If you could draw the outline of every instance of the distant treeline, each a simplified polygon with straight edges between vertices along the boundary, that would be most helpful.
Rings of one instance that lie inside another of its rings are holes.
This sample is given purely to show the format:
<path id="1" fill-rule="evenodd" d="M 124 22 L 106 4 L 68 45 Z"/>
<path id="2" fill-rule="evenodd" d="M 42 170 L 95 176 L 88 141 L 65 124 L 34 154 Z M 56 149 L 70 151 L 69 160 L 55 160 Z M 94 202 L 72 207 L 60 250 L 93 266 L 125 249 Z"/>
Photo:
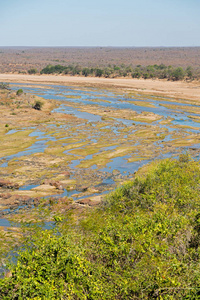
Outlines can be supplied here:
<path id="1" fill-rule="evenodd" d="M 98 67 L 94 68 L 87 67 L 83 67 L 79 65 L 70 65 L 66 66 L 60 65 L 49 65 L 44 68 L 39 72 L 42 74 L 68 74 L 73 76 L 77 75 L 86 77 L 89 76 L 101 77 L 110 78 L 123 77 L 142 78 L 147 79 L 151 78 L 166 79 L 172 80 L 174 81 L 186 79 L 194 79 L 198 77 L 189 65 L 185 70 L 181 67 L 177 67 L 167 66 L 163 64 L 157 65 L 158 64 L 150 65 L 146 66 L 138 65 L 134 68 L 132 65 L 126 66 L 123 64 L 119 66 L 115 65 L 111 66 L 110 63 L 107 67 L 101 68 Z M 37 69 L 32 69 L 27 72 L 31 74 L 37 73 Z"/>

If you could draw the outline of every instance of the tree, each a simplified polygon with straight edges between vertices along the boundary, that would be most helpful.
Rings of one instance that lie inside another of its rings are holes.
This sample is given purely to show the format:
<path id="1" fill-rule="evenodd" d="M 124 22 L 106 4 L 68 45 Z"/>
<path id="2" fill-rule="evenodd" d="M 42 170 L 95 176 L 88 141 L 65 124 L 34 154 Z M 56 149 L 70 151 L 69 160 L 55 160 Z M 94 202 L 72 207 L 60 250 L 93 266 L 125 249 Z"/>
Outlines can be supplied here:
<path id="1" fill-rule="evenodd" d="M 83 68 L 82 72 L 82 76 L 83 74 L 86 78 L 90 73 L 90 72 L 89 68 Z"/>
<path id="2" fill-rule="evenodd" d="M 143 76 L 144 79 L 148 79 L 150 77 L 149 73 L 144 73 Z"/>
<path id="3" fill-rule="evenodd" d="M 132 75 L 132 78 L 140 78 L 141 76 L 141 71 L 138 67 L 136 68 L 135 68 L 134 72 L 130 75 Z"/>
<path id="4" fill-rule="evenodd" d="M 183 69 L 180 67 L 176 68 L 172 73 L 172 79 L 175 81 L 182 80 L 183 79 L 185 74 Z"/>
<path id="5" fill-rule="evenodd" d="M 103 70 L 98 68 L 97 67 L 95 74 L 96 77 L 101 77 L 103 74 Z"/>
<path id="6" fill-rule="evenodd" d="M 28 70 L 28 72 L 31 76 L 31 74 L 36 74 L 37 73 L 37 69 L 36 68 L 32 68 Z"/>
<path id="7" fill-rule="evenodd" d="M 191 79 L 193 77 L 192 68 L 193 67 L 189 66 L 186 68 L 186 72 L 187 76 Z"/>

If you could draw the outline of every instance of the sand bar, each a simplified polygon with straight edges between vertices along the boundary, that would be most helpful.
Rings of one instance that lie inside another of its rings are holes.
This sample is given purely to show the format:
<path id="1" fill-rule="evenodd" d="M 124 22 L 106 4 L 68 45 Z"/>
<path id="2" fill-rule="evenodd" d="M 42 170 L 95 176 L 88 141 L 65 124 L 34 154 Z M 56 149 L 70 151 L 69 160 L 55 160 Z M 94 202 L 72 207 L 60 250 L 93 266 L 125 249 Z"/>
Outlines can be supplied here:
<path id="1" fill-rule="evenodd" d="M 200 100 L 200 82 L 198 81 L 189 82 L 183 81 L 179 81 L 175 82 L 162 80 L 146 80 L 142 79 L 122 78 L 108 78 L 86 77 L 81 77 L 61 75 L 35 75 L 13 74 L 5 74 L 0 74 L 0 82 L 32 83 L 51 84 L 57 84 L 73 86 L 95 87 L 98 88 L 115 88 L 124 89 L 141 93 L 155 95 L 178 98 L 194 100 Z"/>

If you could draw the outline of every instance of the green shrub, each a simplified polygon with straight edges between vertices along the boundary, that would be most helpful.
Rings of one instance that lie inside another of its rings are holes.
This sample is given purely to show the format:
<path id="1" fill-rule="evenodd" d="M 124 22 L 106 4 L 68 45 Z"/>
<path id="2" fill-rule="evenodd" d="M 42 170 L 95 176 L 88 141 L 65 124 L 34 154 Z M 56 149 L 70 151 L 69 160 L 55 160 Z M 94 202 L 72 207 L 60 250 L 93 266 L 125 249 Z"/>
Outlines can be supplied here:
<path id="1" fill-rule="evenodd" d="M 46 74 L 59 73 L 63 73 L 61 72 L 65 71 L 66 67 L 62 66 L 63 65 L 59 65 L 51 66 L 53 65 L 50 65 L 46 66 L 46 67 L 42 69 L 40 73 L 42 74 Z"/>
<path id="2" fill-rule="evenodd" d="M 95 76 L 97 77 L 101 77 L 103 74 L 103 70 L 98 68 L 97 68 L 95 72 Z"/>
<path id="3" fill-rule="evenodd" d="M 176 68 L 172 73 L 172 79 L 175 81 L 182 80 L 183 79 L 185 74 L 184 70 L 180 67 Z"/>
<path id="4" fill-rule="evenodd" d="M 200 167 L 198 162 L 191 161 L 187 154 L 183 154 L 178 161 L 169 159 L 159 162 L 155 162 L 141 170 L 134 180 L 126 183 L 110 194 L 100 207 L 90 211 L 78 223 L 75 215 L 75 221 L 66 223 L 65 218 L 55 218 L 57 226 L 53 231 L 37 231 L 35 235 L 28 237 L 18 258 L 17 264 L 11 264 L 12 277 L 0 279 L 0 294 L 3 299 L 122 299 L 199 299 L 200 273 L 199 265 L 200 261 L 200 213 Z"/>
<path id="5" fill-rule="evenodd" d="M 136 71 L 131 74 L 132 76 L 132 78 L 140 78 L 141 76 L 141 72 L 140 71 Z"/>
<path id="6" fill-rule="evenodd" d="M 191 68 L 190 66 L 186 68 L 186 73 L 189 78 L 192 79 L 193 77 L 192 66 Z"/>
<path id="7" fill-rule="evenodd" d="M 30 75 L 35 74 L 37 73 L 37 69 L 33 68 L 31 69 L 29 69 L 28 72 Z"/>
<path id="8" fill-rule="evenodd" d="M 16 95 L 19 96 L 23 94 L 23 90 L 22 89 L 18 89 L 20 90 L 17 90 Z"/>
<path id="9" fill-rule="evenodd" d="M 90 73 L 90 69 L 88 68 L 84 68 L 82 71 L 82 76 L 83 74 L 86 78 Z"/>
<path id="10" fill-rule="evenodd" d="M 143 76 L 144 80 L 145 79 L 151 78 L 150 77 L 149 73 L 144 73 Z"/>
<path id="11" fill-rule="evenodd" d="M 39 100 L 36 100 L 33 106 L 33 108 L 37 110 L 41 110 L 43 105 L 43 102 Z"/>

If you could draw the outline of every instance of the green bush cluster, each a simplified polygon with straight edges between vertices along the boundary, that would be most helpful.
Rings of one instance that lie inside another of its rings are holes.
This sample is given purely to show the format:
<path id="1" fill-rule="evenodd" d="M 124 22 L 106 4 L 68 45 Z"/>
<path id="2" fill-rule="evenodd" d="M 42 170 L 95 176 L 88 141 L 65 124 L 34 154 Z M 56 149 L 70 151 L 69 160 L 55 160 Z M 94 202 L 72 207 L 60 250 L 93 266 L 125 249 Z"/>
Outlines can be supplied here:
<path id="1" fill-rule="evenodd" d="M 35 74 L 37 73 L 37 69 L 36 68 L 32 68 L 28 70 L 28 72 L 30 75 Z"/>
<path id="2" fill-rule="evenodd" d="M 17 96 L 19 96 L 23 94 L 23 90 L 22 89 L 18 89 L 16 93 Z"/>
<path id="3" fill-rule="evenodd" d="M 41 101 L 40 100 L 36 100 L 33 106 L 33 108 L 37 110 L 41 110 L 43 105 L 45 104 Z"/>
<path id="4" fill-rule="evenodd" d="M 49 65 L 47 66 L 40 71 L 41 74 L 48 74 L 57 73 L 61 73 L 65 71 L 66 69 L 66 67 L 59 65 L 51 66 L 53 65 Z"/>
<path id="5" fill-rule="evenodd" d="M 63 65 L 49 65 L 42 69 L 40 73 L 43 74 L 52 74 L 56 73 L 60 74 L 81 75 L 87 77 L 87 76 L 104 77 L 126 77 L 131 76 L 134 78 L 142 78 L 147 79 L 152 78 L 167 79 L 175 81 L 178 80 L 183 80 L 185 77 L 190 79 L 195 78 L 191 67 L 188 67 L 184 70 L 182 67 L 174 68 L 171 66 L 165 66 L 164 64 L 156 65 L 143 66 L 139 65 L 134 69 L 131 65 L 127 66 L 123 64 L 120 66 L 113 65 L 113 66 L 109 65 L 103 68 L 98 67 L 94 68 L 84 67 L 77 65 L 61 66 Z"/>
<path id="6" fill-rule="evenodd" d="M 200 188 L 200 167 L 198 162 L 190 161 L 187 155 L 182 155 L 179 160 L 167 160 L 151 164 L 146 172 L 111 193 L 99 208 L 91 211 L 77 224 L 77 220 L 70 226 L 64 218 L 56 218 L 58 221 L 55 230 L 40 232 L 30 238 L 19 254 L 18 263 L 11 266 L 12 276 L 0 280 L 0 294 L 3 299 L 123 299 L 200 299 Z"/>
<path id="7" fill-rule="evenodd" d="M 104 70 L 103 70 L 99 68 L 82 68 L 82 67 L 78 65 L 74 66 L 73 65 L 65 66 L 59 65 L 51 66 L 53 65 L 49 65 L 42 69 L 40 73 L 43 74 L 52 74 L 56 73 L 61 74 L 61 73 L 73 75 L 82 75 L 87 77 L 88 76 L 94 75 L 98 77 L 100 77 L 104 74 Z"/>
<path id="8" fill-rule="evenodd" d="M 156 65 L 150 65 L 146 67 L 138 66 L 137 67 L 132 74 L 132 77 L 135 78 L 139 78 L 141 77 L 145 79 L 152 78 L 167 79 L 175 81 L 179 80 L 183 80 L 185 77 L 191 79 L 192 79 L 194 75 L 193 74 L 192 69 L 191 67 L 187 67 L 185 71 L 182 67 L 174 68 L 171 66 L 166 66 L 163 64 L 159 65 L 155 64 Z"/>

